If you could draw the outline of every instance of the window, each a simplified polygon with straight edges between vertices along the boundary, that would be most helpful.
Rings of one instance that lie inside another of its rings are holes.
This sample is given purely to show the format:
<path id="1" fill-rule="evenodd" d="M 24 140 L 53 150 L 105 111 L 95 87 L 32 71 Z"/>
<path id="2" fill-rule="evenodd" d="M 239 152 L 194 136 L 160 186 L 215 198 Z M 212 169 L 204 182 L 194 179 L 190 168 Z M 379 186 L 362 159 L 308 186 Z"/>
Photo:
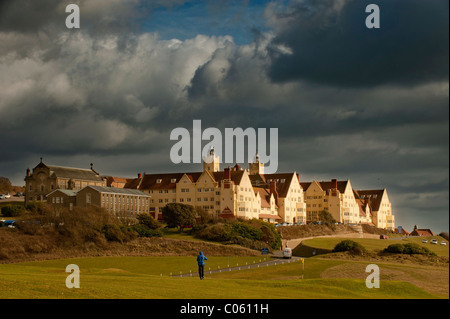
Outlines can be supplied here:
<path id="1" fill-rule="evenodd" d="M 176 183 L 176 179 L 174 177 L 172 180 L 171 178 L 171 183 Z"/>
<path id="2" fill-rule="evenodd" d="M 156 183 L 162 183 L 162 179 L 158 179 L 157 178 Z"/>
<path id="3" fill-rule="evenodd" d="M 91 203 L 91 193 L 87 193 L 86 196 L 86 203 L 89 204 Z"/>

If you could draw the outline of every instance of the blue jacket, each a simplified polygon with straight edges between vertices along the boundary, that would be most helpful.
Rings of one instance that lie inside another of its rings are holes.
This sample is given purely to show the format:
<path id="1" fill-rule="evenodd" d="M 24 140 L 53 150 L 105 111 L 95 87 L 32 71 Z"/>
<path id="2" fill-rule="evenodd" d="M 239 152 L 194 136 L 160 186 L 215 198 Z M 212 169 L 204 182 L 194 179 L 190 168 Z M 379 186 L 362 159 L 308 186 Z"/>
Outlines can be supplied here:
<path id="1" fill-rule="evenodd" d="M 205 260 L 207 260 L 206 256 L 203 255 L 203 251 L 202 253 L 201 251 L 197 257 L 197 261 L 199 266 L 204 266 L 205 264 Z"/>

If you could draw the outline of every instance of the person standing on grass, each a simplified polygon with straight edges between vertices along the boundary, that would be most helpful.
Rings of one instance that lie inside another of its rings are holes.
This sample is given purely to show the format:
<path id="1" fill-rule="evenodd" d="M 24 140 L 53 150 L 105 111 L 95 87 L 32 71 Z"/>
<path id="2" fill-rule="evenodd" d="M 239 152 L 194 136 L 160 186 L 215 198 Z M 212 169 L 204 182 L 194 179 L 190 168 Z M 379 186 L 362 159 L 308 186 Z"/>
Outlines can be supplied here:
<path id="1" fill-rule="evenodd" d="M 199 276 L 202 281 L 204 278 L 204 272 L 205 260 L 207 260 L 206 256 L 205 255 L 204 256 L 202 251 L 200 251 L 199 255 L 197 257 L 198 266 L 199 270 Z"/>

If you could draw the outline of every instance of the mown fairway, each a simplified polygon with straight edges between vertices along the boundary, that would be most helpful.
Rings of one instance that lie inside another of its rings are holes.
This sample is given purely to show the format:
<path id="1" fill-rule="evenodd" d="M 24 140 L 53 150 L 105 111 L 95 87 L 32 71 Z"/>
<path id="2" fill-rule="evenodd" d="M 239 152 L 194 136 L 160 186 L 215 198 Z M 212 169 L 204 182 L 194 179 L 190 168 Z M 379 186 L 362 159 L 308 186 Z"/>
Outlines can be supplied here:
<path id="1" fill-rule="evenodd" d="M 244 299 L 255 298 L 280 298 L 285 299 L 296 298 L 448 298 L 448 268 L 438 270 L 428 278 L 420 279 L 422 274 L 431 274 L 431 267 L 413 266 L 409 268 L 388 269 L 396 265 L 381 266 L 381 287 L 377 289 L 368 289 L 365 285 L 365 263 L 311 258 L 306 260 L 304 275 L 300 262 L 282 264 L 258 269 L 224 272 L 208 275 L 204 281 L 200 281 L 197 277 L 179 278 L 169 276 L 170 273 L 196 271 L 195 257 L 96 257 L 0 265 L 0 298 L 166 298 L 170 299 L 185 298 L 240 298 Z M 228 263 L 233 266 L 237 263 L 243 265 L 259 261 L 260 257 L 210 257 L 208 261 L 206 270 L 220 266 L 222 270 Z M 80 289 L 68 289 L 65 285 L 66 276 L 65 267 L 69 264 L 77 264 L 80 268 Z M 447 287 L 440 290 L 435 287 L 440 285 L 440 277 L 446 274 Z M 427 287 L 422 281 L 435 281 Z M 341 276 L 348 272 L 359 276 Z"/>

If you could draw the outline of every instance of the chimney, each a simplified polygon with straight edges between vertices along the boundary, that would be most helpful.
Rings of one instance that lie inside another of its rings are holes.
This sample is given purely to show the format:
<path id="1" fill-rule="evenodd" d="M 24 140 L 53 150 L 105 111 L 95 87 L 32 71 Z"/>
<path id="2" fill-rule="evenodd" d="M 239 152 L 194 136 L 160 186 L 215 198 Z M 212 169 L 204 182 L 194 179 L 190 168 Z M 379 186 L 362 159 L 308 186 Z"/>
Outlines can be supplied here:
<path id="1" fill-rule="evenodd" d="M 273 194 L 275 201 L 276 204 L 278 204 L 278 194 L 276 188 L 276 181 L 271 181 L 270 184 L 270 194 Z"/>
<path id="2" fill-rule="evenodd" d="M 332 184 L 332 188 L 337 189 L 337 179 L 333 179 L 331 180 Z"/>
<path id="3" fill-rule="evenodd" d="M 231 175 L 230 168 L 228 167 L 224 169 L 224 180 L 231 180 Z"/>

